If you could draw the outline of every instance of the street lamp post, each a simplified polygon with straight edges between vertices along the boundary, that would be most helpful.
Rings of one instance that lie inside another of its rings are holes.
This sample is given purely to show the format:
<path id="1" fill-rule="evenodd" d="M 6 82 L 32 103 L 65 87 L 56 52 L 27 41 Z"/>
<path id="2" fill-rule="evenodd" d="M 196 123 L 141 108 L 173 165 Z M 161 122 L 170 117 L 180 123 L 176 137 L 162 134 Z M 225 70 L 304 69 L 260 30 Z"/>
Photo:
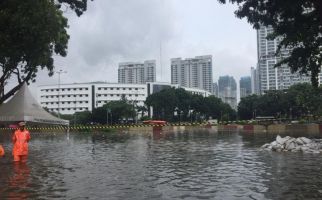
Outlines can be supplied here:
<path id="1" fill-rule="evenodd" d="M 67 73 L 67 71 L 60 70 L 55 72 L 58 74 L 58 118 L 60 118 L 60 77 L 62 73 Z"/>

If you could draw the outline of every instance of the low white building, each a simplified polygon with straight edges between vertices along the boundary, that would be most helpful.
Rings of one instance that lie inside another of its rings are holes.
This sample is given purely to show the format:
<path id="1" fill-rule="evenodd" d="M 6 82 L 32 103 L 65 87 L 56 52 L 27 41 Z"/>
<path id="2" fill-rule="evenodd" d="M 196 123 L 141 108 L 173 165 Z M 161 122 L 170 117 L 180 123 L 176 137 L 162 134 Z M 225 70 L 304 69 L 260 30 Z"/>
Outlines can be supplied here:
<path id="1" fill-rule="evenodd" d="M 43 85 L 38 87 L 38 101 L 42 107 L 47 108 L 51 112 L 58 112 L 62 114 L 72 114 L 76 112 L 88 111 L 92 111 L 94 108 L 103 106 L 105 104 L 111 101 L 115 101 L 119 100 L 124 96 L 127 100 L 136 104 L 137 105 L 143 105 L 145 100 L 147 96 L 147 88 L 146 84 L 126 84 L 114 83 L 96 82 L 91 83 L 76 83 L 70 84 L 50 85 Z"/>
<path id="2" fill-rule="evenodd" d="M 160 91 L 164 89 L 172 87 L 179 88 L 179 85 L 167 83 L 152 82 L 145 84 L 127 84 L 117 83 L 95 82 L 91 82 L 89 83 L 78 83 L 54 85 L 42 85 L 38 87 L 38 97 L 37 99 L 41 106 L 45 108 L 49 111 L 64 114 L 73 114 L 76 112 L 91 111 L 95 108 L 100 107 L 109 102 L 121 100 L 122 96 L 123 96 L 130 102 L 138 106 L 143 106 L 147 96 Z M 181 87 L 185 90 L 194 94 L 198 94 L 206 97 L 211 95 L 211 93 L 207 91 L 196 88 L 191 88 Z"/>

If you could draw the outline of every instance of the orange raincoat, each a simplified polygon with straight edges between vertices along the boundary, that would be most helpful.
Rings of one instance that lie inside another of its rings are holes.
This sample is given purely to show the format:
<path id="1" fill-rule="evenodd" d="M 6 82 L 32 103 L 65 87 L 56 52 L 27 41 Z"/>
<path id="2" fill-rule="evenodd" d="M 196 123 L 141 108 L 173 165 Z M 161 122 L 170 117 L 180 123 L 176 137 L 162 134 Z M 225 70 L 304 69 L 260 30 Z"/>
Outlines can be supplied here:
<path id="1" fill-rule="evenodd" d="M 25 129 L 23 130 L 17 129 L 14 133 L 12 139 L 14 145 L 13 148 L 13 155 L 15 156 L 19 156 L 28 155 L 28 142 L 30 139 L 30 135 L 29 131 Z"/>
<path id="2" fill-rule="evenodd" d="M 0 145 L 0 157 L 2 157 L 6 154 L 5 153 L 4 149 L 2 145 Z"/>

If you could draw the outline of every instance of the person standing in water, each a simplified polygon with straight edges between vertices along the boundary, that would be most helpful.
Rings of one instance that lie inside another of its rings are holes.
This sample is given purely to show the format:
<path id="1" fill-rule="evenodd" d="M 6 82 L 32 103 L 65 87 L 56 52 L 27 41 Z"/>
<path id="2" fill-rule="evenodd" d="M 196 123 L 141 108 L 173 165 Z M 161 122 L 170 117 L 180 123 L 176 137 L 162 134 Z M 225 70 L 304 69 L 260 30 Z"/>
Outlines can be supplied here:
<path id="1" fill-rule="evenodd" d="M 5 154 L 5 152 L 3 147 L 0 143 L 0 158 L 4 156 Z"/>
<path id="2" fill-rule="evenodd" d="M 25 122 L 19 122 L 18 125 L 19 126 L 18 128 L 14 133 L 12 137 L 13 147 L 13 157 L 15 162 L 20 162 L 18 161 L 25 162 L 27 161 L 28 151 L 28 143 L 31 137 L 29 131 L 25 129 Z"/>

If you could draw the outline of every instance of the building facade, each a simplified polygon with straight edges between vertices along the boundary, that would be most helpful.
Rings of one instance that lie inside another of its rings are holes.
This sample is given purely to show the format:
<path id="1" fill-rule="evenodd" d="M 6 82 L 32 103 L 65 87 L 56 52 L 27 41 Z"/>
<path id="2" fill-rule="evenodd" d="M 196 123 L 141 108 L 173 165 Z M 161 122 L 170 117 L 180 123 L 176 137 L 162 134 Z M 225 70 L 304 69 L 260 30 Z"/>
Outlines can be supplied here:
<path id="1" fill-rule="evenodd" d="M 240 98 L 242 98 L 248 96 L 252 94 L 251 79 L 250 75 L 245 77 L 241 77 L 240 82 L 239 80 L 240 92 Z"/>
<path id="2" fill-rule="evenodd" d="M 115 101 L 120 100 L 123 96 L 129 101 L 136 105 L 143 105 L 147 95 L 147 88 L 146 84 L 123 84 L 113 83 L 96 82 L 92 83 L 80 83 L 72 84 L 48 85 L 38 86 L 38 101 L 42 107 L 46 108 L 49 112 L 55 112 L 63 114 L 74 114 L 75 112 L 90 111 L 97 107 L 100 107 L 107 103 L 111 101 Z"/>
<path id="3" fill-rule="evenodd" d="M 43 85 L 38 87 L 38 101 L 42 107 L 47 109 L 50 112 L 54 112 L 62 114 L 73 114 L 76 112 L 91 111 L 95 108 L 100 107 L 109 102 L 121 100 L 124 96 L 131 104 L 139 106 L 143 106 L 148 95 L 158 92 L 164 89 L 172 87 L 179 88 L 179 85 L 175 85 L 168 83 L 158 83 L 154 82 L 143 84 L 125 84 L 117 83 L 95 82 L 90 83 L 77 83 L 71 84 L 49 85 Z M 193 88 L 189 88 L 181 87 L 192 94 L 198 94 L 206 97 L 207 96 L 211 95 L 210 92 L 204 90 Z"/>
<path id="4" fill-rule="evenodd" d="M 259 81 L 259 77 L 258 70 L 256 68 L 252 67 L 251 68 L 251 93 L 254 94 L 260 94 Z"/>
<path id="5" fill-rule="evenodd" d="M 258 66 L 257 71 L 259 78 L 259 89 L 261 94 L 268 90 L 274 90 L 287 89 L 291 86 L 299 83 L 310 82 L 309 76 L 301 75 L 298 73 L 291 73 L 290 69 L 287 65 L 283 65 L 277 68 L 274 68 L 274 65 L 279 62 L 283 57 L 289 57 L 290 49 L 282 49 L 280 55 L 276 56 L 275 54 L 281 39 L 279 38 L 272 40 L 268 40 L 267 37 L 269 34 L 273 33 L 273 27 L 266 27 L 262 26 L 257 32 L 257 38 L 258 60 Z"/>
<path id="6" fill-rule="evenodd" d="M 211 92 L 212 92 L 213 77 L 212 72 L 212 55 L 207 55 L 205 56 L 197 56 L 194 58 L 188 58 L 183 60 L 180 58 L 175 58 L 171 59 L 171 84 L 177 84 L 183 87 L 193 88 L 197 88 Z"/>
<path id="7" fill-rule="evenodd" d="M 230 76 L 221 76 L 218 81 L 219 95 L 219 96 L 223 102 L 229 104 L 232 108 L 236 110 L 237 108 L 237 86 L 236 82 L 234 78 Z"/>
<path id="8" fill-rule="evenodd" d="M 144 63 L 134 62 L 127 62 L 119 63 L 118 74 L 118 81 L 119 83 L 130 84 L 143 84 L 149 82 L 155 82 L 156 80 L 156 61 L 154 60 L 147 60 L 149 61 L 144 61 Z"/>

